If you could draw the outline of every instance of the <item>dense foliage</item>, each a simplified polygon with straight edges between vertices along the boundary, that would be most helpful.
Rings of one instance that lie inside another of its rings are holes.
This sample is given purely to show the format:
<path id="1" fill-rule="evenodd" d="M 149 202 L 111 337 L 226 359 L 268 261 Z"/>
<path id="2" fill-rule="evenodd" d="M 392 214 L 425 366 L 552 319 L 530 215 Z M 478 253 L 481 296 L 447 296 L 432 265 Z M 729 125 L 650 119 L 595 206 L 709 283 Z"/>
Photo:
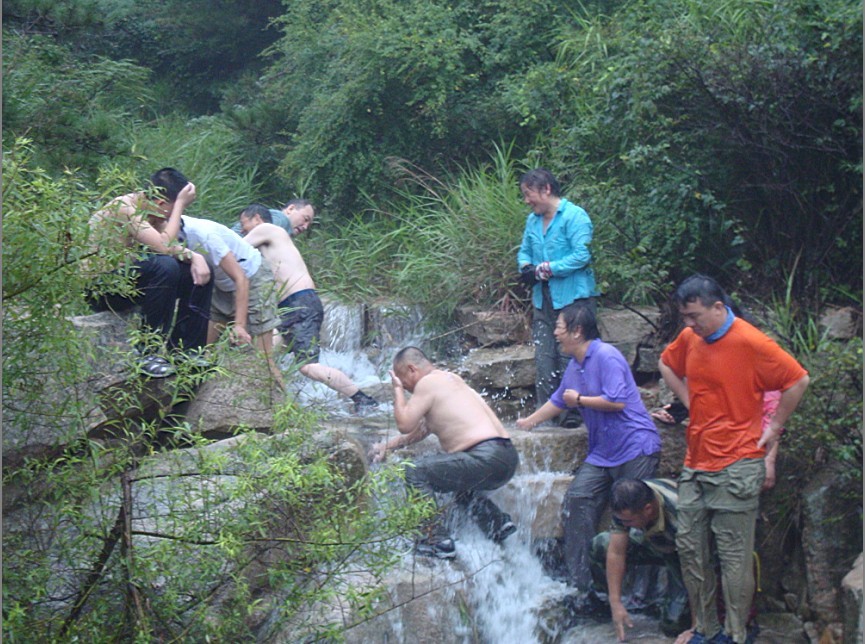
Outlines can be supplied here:
<path id="1" fill-rule="evenodd" d="M 161 0 L 12 0 L 3 4 L 3 444 L 86 436 L 91 406 L 79 387 L 97 377 L 90 349 L 70 332 L 69 316 L 86 311 L 88 215 L 113 197 L 140 188 L 145 177 L 161 166 L 179 167 L 199 188 L 190 213 L 229 223 L 248 202 L 277 204 L 297 195 L 315 200 L 320 226 L 297 240 L 320 289 L 363 300 L 386 294 L 419 304 L 443 325 L 462 303 L 516 309 L 527 306 L 526 291 L 517 284 L 515 254 L 527 215 L 516 183 L 522 171 L 537 166 L 549 167 L 593 220 L 596 273 L 607 299 L 628 304 L 664 302 L 676 281 L 695 270 L 710 272 L 731 289 L 772 303 L 766 325 L 811 371 L 812 387 L 792 420 L 786 449 L 809 468 L 841 464 L 861 505 L 861 342 L 839 343 L 824 337 L 816 317 L 825 303 L 862 306 L 862 4 L 860 0 L 626 0 L 501 2 L 493 0 L 272 0 L 250 3 Z M 125 538 L 115 530 L 128 477 L 152 454 L 161 431 L 189 441 L 185 428 L 163 418 L 163 425 L 118 427 L 132 441 L 114 449 L 86 439 L 44 461 L 6 464 L 5 482 L 43 502 L 46 512 L 4 534 L 4 624 L 14 640 L 140 638 L 236 641 L 247 638 L 245 606 L 257 607 L 242 566 L 267 522 L 250 502 L 248 511 L 225 517 L 218 539 L 192 520 L 182 528 L 219 555 L 168 589 L 161 585 L 167 571 L 193 553 L 174 535 L 147 551 L 99 554 Z M 255 499 L 262 477 L 283 483 L 267 505 L 298 508 L 313 494 L 333 513 L 307 513 L 311 542 L 274 567 L 271 582 L 289 590 L 282 619 L 300 618 L 304 606 L 342 592 L 359 606 L 366 600 L 340 585 L 340 564 L 364 552 L 372 570 L 386 565 L 386 555 L 371 544 L 376 529 L 410 525 L 419 518 L 395 511 L 375 527 L 345 495 L 340 475 L 304 441 L 265 447 L 251 439 L 241 454 L 246 469 L 231 501 L 240 506 Z M 206 587 L 224 591 L 220 622 L 199 608 L 208 600 Z M 25 549 L 19 535 L 37 527 L 45 549 Z M 333 584 L 304 584 L 312 567 L 332 575 Z M 197 381 L 187 373 L 173 394 L 180 401 Z M 386 479 L 349 492 L 373 498 Z M 284 422 L 313 422 L 289 407 Z M 217 476 L 221 462 L 202 462 L 203 472 Z M 214 560 L 237 564 L 220 570 Z M 109 258 L 123 249 L 102 248 Z"/>

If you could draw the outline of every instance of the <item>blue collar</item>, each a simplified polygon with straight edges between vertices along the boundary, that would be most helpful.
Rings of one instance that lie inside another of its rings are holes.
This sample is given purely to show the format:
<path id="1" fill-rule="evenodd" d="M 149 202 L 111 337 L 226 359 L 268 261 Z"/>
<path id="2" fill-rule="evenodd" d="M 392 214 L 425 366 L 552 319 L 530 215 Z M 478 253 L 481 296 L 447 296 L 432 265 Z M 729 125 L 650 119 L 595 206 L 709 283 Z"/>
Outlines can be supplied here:
<path id="1" fill-rule="evenodd" d="M 719 329 L 705 338 L 705 341 L 710 344 L 715 342 L 724 336 L 730 329 L 735 319 L 735 315 L 729 306 L 725 306 L 727 312 L 727 316 L 725 321 Z"/>

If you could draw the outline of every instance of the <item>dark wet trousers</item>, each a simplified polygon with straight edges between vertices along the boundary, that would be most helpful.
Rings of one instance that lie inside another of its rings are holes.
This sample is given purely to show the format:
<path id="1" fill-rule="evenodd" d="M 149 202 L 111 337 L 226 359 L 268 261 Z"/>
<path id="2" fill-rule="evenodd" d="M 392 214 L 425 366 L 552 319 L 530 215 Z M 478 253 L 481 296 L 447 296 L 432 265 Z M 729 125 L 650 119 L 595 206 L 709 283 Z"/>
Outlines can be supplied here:
<path id="1" fill-rule="evenodd" d="M 193 283 L 190 265 L 167 255 L 145 254 L 131 265 L 138 294 L 131 298 L 112 293 L 102 294 L 88 299 L 93 311 L 123 311 L 139 304 L 145 331 L 155 332 L 167 339 L 169 348 L 176 349 L 182 347 L 188 350 L 203 347 L 206 343 L 213 280 L 200 287 Z"/>
<path id="2" fill-rule="evenodd" d="M 543 300 L 543 306 L 539 309 L 534 309 L 532 327 L 532 340 L 535 350 L 536 378 L 535 382 L 536 398 L 536 407 L 540 407 L 549 400 L 552 394 L 558 387 L 563 373 L 571 357 L 561 353 L 553 333 L 561 309 L 553 309 L 549 286 L 545 283 L 542 288 Z M 596 310 L 596 303 L 594 298 L 585 298 L 574 301 Z"/>
<path id="3" fill-rule="evenodd" d="M 591 573 L 589 560 L 592 540 L 596 533 L 599 521 L 608 503 L 610 489 L 614 481 L 624 478 L 646 479 L 655 477 L 660 457 L 656 454 L 649 456 L 640 456 L 615 467 L 601 467 L 584 463 L 578 469 L 563 499 L 562 518 L 564 537 L 564 556 L 568 577 L 568 583 L 581 591 L 588 591 L 591 584 Z"/>
<path id="4" fill-rule="evenodd" d="M 488 538 L 494 538 L 503 525 L 511 518 L 484 494 L 505 485 L 513 476 L 519 464 L 519 455 L 509 439 L 491 439 L 480 443 L 467 451 L 426 456 L 406 468 L 406 483 L 431 495 L 436 492 L 443 493 L 453 493 L 456 506 L 466 512 L 477 524 Z M 441 526 L 438 521 L 434 530 L 441 532 Z"/>

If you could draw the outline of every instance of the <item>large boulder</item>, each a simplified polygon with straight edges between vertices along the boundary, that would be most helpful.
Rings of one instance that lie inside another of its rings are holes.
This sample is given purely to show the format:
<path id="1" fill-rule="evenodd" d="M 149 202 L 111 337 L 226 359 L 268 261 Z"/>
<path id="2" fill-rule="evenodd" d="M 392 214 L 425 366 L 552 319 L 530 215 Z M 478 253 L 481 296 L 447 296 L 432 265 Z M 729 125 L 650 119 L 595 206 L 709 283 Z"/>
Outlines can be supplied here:
<path id="1" fill-rule="evenodd" d="M 286 396 L 272 375 L 263 354 L 249 347 L 245 349 L 235 348 L 229 350 L 220 356 L 218 372 L 201 385 L 195 395 L 188 403 L 178 406 L 177 413 L 183 416 L 193 431 L 207 437 L 222 438 L 232 435 L 241 427 L 268 433 L 272 431 L 274 424 L 274 412 L 286 400 Z"/>
<path id="2" fill-rule="evenodd" d="M 602 339 L 612 344 L 618 348 L 632 367 L 636 365 L 639 348 L 646 344 L 650 344 L 649 339 L 657 329 L 657 325 L 660 318 L 660 311 L 655 307 L 631 307 L 603 306 L 598 308 L 598 326 Z M 641 370 L 646 370 L 645 366 L 641 366 Z"/>
<path id="3" fill-rule="evenodd" d="M 847 486 L 841 474 L 833 467 L 826 467 L 807 483 L 801 493 L 802 509 L 802 536 L 808 591 L 808 606 L 820 622 L 829 624 L 841 622 L 840 590 L 842 578 L 850 568 L 851 564 L 862 551 L 862 521 L 859 507 L 851 507 Z"/>
<path id="4" fill-rule="evenodd" d="M 492 347 L 505 345 L 524 344 L 530 341 L 530 330 L 527 315 L 523 312 L 490 311 L 482 310 L 476 306 L 466 306 L 458 309 L 456 313 L 457 321 L 463 333 L 472 338 L 482 347 Z"/>
<path id="5" fill-rule="evenodd" d="M 820 326 L 830 339 L 849 340 L 862 334 L 862 311 L 849 307 L 828 307 L 821 315 L 819 321 Z"/>

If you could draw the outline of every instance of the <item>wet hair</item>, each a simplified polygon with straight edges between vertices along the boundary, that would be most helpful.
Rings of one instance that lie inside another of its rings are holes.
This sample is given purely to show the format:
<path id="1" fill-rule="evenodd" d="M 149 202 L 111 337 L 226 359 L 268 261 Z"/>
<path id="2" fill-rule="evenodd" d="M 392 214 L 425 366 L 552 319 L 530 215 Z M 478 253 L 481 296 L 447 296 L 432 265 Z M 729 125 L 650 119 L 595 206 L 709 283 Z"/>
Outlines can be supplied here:
<path id="1" fill-rule="evenodd" d="M 272 223 L 272 216 L 268 208 L 260 204 L 251 204 L 244 209 L 240 214 L 240 218 L 250 218 L 257 215 L 266 223 Z"/>
<path id="2" fill-rule="evenodd" d="M 634 513 L 641 511 L 646 505 L 655 499 L 654 491 L 642 480 L 625 478 L 616 480 L 611 487 L 610 496 L 610 503 L 611 511 L 615 513 L 624 511 L 628 511 Z"/>
<path id="3" fill-rule="evenodd" d="M 176 201 L 178 194 L 189 184 L 189 180 L 179 171 L 171 167 L 165 167 L 152 174 L 149 180 L 148 188 L 158 197 L 170 202 Z"/>
<path id="4" fill-rule="evenodd" d="M 312 205 L 310 201 L 306 199 L 299 198 L 295 198 L 290 200 L 286 202 L 283 208 L 285 209 L 291 206 L 299 209 L 308 206 Z"/>
<path id="5" fill-rule="evenodd" d="M 408 364 L 419 366 L 430 363 L 429 359 L 420 348 L 409 346 L 400 350 L 395 356 L 393 362 L 394 369 L 398 369 Z"/>
<path id="6" fill-rule="evenodd" d="M 551 191 L 551 195 L 556 197 L 560 196 L 561 191 L 558 181 L 551 172 L 543 168 L 537 168 L 524 173 L 521 177 L 519 183 L 520 187 L 524 186 L 528 188 L 538 190 L 549 186 Z"/>
<path id="7" fill-rule="evenodd" d="M 716 281 L 712 278 L 702 274 L 695 274 L 685 279 L 678 287 L 674 293 L 673 298 L 678 305 L 682 306 L 699 300 L 703 306 L 710 307 L 716 302 L 721 302 L 726 305 L 731 301 L 729 297 Z"/>
<path id="8" fill-rule="evenodd" d="M 587 340 L 592 340 L 600 337 L 597 325 L 597 320 L 594 312 L 590 307 L 580 303 L 573 303 L 563 308 L 560 313 L 562 317 L 568 332 L 574 332 L 580 327 L 583 337 Z"/>

